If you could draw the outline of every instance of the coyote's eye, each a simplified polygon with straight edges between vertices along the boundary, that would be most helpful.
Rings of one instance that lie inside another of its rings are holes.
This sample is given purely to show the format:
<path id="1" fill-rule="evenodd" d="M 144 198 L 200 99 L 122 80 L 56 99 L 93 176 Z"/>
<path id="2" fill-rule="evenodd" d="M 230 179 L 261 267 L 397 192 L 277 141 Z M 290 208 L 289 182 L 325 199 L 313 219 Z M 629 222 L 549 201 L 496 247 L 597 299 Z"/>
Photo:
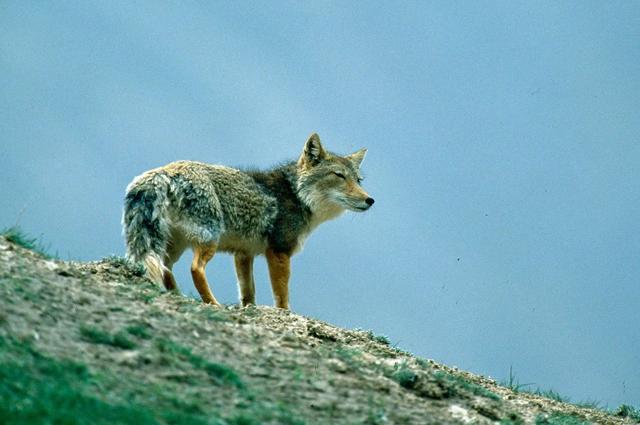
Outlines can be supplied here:
<path id="1" fill-rule="evenodd" d="M 346 181 L 346 178 L 344 174 L 337 172 L 333 172 L 333 174 L 342 179 L 345 179 Z"/>

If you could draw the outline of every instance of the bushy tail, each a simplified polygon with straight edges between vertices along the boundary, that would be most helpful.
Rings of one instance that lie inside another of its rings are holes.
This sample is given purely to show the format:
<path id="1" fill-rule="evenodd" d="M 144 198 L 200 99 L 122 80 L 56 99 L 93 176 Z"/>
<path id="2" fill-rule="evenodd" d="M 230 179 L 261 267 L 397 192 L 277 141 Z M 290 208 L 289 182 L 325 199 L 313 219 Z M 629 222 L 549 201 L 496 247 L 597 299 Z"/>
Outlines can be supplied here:
<path id="1" fill-rule="evenodd" d="M 143 262 L 150 279 L 158 284 L 162 284 L 165 267 L 162 260 L 166 251 L 169 234 L 168 201 L 168 192 L 169 180 L 167 176 L 161 173 L 144 174 L 133 181 L 127 188 L 124 205 L 123 220 L 123 232 L 126 240 L 127 258 L 136 262 Z"/>

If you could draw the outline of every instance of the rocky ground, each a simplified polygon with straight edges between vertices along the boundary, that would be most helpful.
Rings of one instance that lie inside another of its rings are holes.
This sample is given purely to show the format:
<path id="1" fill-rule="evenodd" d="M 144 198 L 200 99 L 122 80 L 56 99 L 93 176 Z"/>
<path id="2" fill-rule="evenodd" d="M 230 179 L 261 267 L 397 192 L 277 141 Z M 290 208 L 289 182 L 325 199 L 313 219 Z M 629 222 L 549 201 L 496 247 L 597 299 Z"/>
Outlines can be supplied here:
<path id="1" fill-rule="evenodd" d="M 253 424 L 580 424 L 635 424 L 633 410 L 617 416 L 597 409 L 584 408 L 523 392 L 515 392 L 489 379 L 420 358 L 389 345 L 387 339 L 365 331 L 340 329 L 320 321 L 268 307 L 216 309 L 189 298 L 163 292 L 144 278 L 142 270 L 116 257 L 86 264 L 48 259 L 0 237 L 0 423 L 30 423 Z"/>

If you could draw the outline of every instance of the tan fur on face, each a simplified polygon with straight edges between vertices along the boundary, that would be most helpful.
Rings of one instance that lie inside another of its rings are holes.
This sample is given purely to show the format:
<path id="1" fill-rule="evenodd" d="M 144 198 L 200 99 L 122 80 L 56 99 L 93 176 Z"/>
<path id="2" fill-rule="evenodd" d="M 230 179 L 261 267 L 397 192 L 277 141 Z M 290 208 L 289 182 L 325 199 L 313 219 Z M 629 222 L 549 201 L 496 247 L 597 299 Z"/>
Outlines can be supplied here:
<path id="1" fill-rule="evenodd" d="M 300 192 L 304 200 L 314 213 L 314 220 L 318 223 L 335 218 L 346 209 L 357 211 L 367 210 L 369 206 L 365 201 L 370 197 L 356 180 L 361 177 L 352 169 L 344 166 L 345 159 L 340 157 L 333 157 L 329 155 L 319 165 L 308 170 L 301 171 L 302 180 L 307 179 L 315 182 L 307 188 L 302 185 Z M 337 177 L 336 172 L 345 177 Z"/>
<path id="2" fill-rule="evenodd" d="M 368 193 L 364 191 L 360 185 L 353 181 L 346 181 L 346 187 L 345 194 L 348 200 L 352 200 L 359 203 L 365 203 L 365 200 L 370 197 Z"/>

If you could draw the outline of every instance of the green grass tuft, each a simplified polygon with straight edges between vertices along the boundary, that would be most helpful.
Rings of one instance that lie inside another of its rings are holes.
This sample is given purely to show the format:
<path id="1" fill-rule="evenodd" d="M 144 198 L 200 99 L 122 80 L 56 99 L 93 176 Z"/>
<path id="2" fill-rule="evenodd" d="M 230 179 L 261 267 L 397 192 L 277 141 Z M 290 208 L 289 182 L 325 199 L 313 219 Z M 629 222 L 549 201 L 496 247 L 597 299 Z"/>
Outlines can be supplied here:
<path id="1" fill-rule="evenodd" d="M 454 394 L 461 389 L 468 391 L 475 395 L 491 399 L 497 401 L 501 400 L 499 395 L 487 389 L 482 386 L 468 381 L 462 377 L 441 371 L 437 371 L 434 375 L 437 379 L 448 383 L 453 389 Z"/>
<path id="2" fill-rule="evenodd" d="M 260 425 L 260 421 L 252 416 L 242 413 L 241 414 L 237 414 L 228 419 L 227 422 L 231 425 Z"/>
<path id="3" fill-rule="evenodd" d="M 508 381 L 501 381 L 500 385 L 504 386 L 516 393 L 523 391 L 527 392 L 527 388 L 535 384 L 531 383 L 520 384 L 518 380 L 513 372 L 513 368 L 511 365 L 509 369 L 509 374 Z"/>
<path id="4" fill-rule="evenodd" d="M 38 254 L 45 258 L 50 259 L 54 257 L 48 253 L 48 247 L 45 247 L 38 238 L 29 237 L 19 226 L 12 226 L 2 230 L 1 235 L 5 237 L 9 241 L 13 243 Z"/>
<path id="5" fill-rule="evenodd" d="M 112 341 L 111 335 L 92 326 L 81 326 L 80 329 L 80 333 L 83 338 L 88 341 L 94 343 L 101 344 L 110 345 Z"/>
<path id="6" fill-rule="evenodd" d="M 128 338 L 126 334 L 122 332 L 117 332 L 113 337 L 113 341 L 111 345 L 112 345 L 119 348 L 128 349 L 133 349 L 137 347 L 137 345 L 135 342 Z"/>
<path id="7" fill-rule="evenodd" d="M 618 408 L 613 414 L 620 417 L 630 418 L 635 421 L 640 422 L 640 410 L 625 404 L 621 404 Z"/>
<path id="8" fill-rule="evenodd" d="M 208 321 L 217 322 L 228 322 L 231 320 L 227 314 L 223 310 L 214 308 L 205 308 L 207 309 L 201 310 L 200 314 L 204 316 Z M 199 299 L 195 300 L 199 303 L 201 302 Z M 201 305 L 199 304 L 196 306 L 201 307 Z M 258 309 L 254 309 L 255 311 L 259 311 Z M 247 311 L 251 311 L 248 308 Z"/>
<path id="9" fill-rule="evenodd" d="M 539 388 L 534 391 L 531 391 L 531 393 L 543 397 L 560 402 L 566 403 L 570 403 L 570 398 L 566 397 L 551 389 L 547 390 L 542 390 Z"/>
<path id="10" fill-rule="evenodd" d="M 160 339 L 155 343 L 160 351 L 176 359 L 186 361 L 192 365 L 196 369 L 204 370 L 216 383 L 234 386 L 239 389 L 243 389 L 244 385 L 238 374 L 231 368 L 225 365 L 219 363 L 211 362 L 195 354 L 188 348 L 167 339 Z"/>
<path id="11" fill-rule="evenodd" d="M 152 337 L 149 326 L 142 324 L 138 324 L 134 325 L 131 325 L 124 329 L 126 332 L 138 338 L 143 339 L 151 339 Z"/>
<path id="12" fill-rule="evenodd" d="M 359 369 L 362 365 L 361 357 L 362 355 L 362 351 L 358 349 L 345 346 L 339 346 L 335 351 L 335 353 L 339 359 L 345 363 L 349 367 L 353 369 Z"/>
<path id="13" fill-rule="evenodd" d="M 618 410 L 613 412 L 602 406 L 602 402 L 595 400 L 588 400 L 580 402 L 572 402 L 570 398 L 562 395 L 556 391 L 551 389 L 547 390 L 543 390 L 539 387 L 534 390 L 526 387 L 531 387 L 534 383 L 520 384 L 513 373 L 512 367 L 510 367 L 508 381 L 502 381 L 500 384 L 512 390 L 517 393 L 520 392 L 537 395 L 545 398 L 564 403 L 572 404 L 578 407 L 597 410 L 616 415 L 626 417 L 625 413 L 628 413 L 632 419 L 640 422 L 640 410 L 636 410 L 629 406 L 622 405 Z M 540 422 L 544 424 L 548 423 L 553 424 L 564 424 L 583 423 L 578 419 L 577 423 L 575 418 L 570 419 L 564 418 L 559 419 L 554 417 L 552 421 L 564 420 L 570 422 Z M 540 421 L 547 420 L 543 417 L 539 417 Z M 635 410 L 636 416 L 632 416 Z M 574 420 L 574 422 L 569 421 Z"/>
<path id="14" fill-rule="evenodd" d="M 137 347 L 137 345 L 134 341 L 130 340 L 124 332 L 119 332 L 114 335 L 112 335 L 93 326 L 80 326 L 80 334 L 86 341 L 98 344 L 108 345 L 124 349 L 132 349 Z"/>
<path id="15" fill-rule="evenodd" d="M 603 411 L 606 410 L 602 405 L 601 401 L 595 400 L 586 400 L 574 404 L 576 405 L 576 406 L 589 409 L 599 410 Z"/>
<path id="16" fill-rule="evenodd" d="M 523 392 L 536 395 L 560 402 L 566 403 L 570 403 L 570 399 L 551 389 L 547 390 L 543 390 L 538 387 L 538 388 L 534 390 L 530 388 L 535 383 L 520 384 L 514 375 L 512 367 L 510 365 L 508 381 L 501 382 L 502 385 L 510 389 L 516 393 Z M 576 405 L 584 407 L 596 407 L 600 403 L 594 402 L 586 402 L 584 403 L 576 403 Z"/>
<path id="17" fill-rule="evenodd" d="M 392 344 L 391 343 L 388 337 L 384 335 L 376 335 L 373 331 L 369 330 L 368 332 L 367 330 L 367 335 L 371 340 L 388 346 Z"/>
<path id="18" fill-rule="evenodd" d="M 416 385 L 418 381 L 418 375 L 413 371 L 404 363 L 399 366 L 399 367 L 390 377 L 397 382 L 401 386 L 408 389 L 413 389 Z"/>

